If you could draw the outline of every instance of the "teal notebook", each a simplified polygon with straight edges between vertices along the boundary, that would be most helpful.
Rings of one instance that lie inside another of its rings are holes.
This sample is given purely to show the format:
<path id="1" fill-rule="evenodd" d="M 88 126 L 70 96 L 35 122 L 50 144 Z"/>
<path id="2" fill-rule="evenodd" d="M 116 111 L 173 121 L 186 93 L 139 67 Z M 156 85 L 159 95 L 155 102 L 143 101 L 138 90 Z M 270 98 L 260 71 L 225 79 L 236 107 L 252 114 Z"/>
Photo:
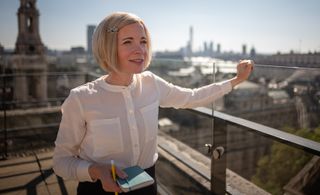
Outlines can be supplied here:
<path id="1" fill-rule="evenodd" d="M 133 166 L 131 167 L 125 168 L 123 171 L 127 173 L 128 177 L 125 179 L 118 178 L 117 181 L 118 184 L 122 190 L 122 191 L 127 192 L 141 188 L 148 186 L 154 183 L 154 179 L 146 172 L 141 168 L 138 166 Z"/>

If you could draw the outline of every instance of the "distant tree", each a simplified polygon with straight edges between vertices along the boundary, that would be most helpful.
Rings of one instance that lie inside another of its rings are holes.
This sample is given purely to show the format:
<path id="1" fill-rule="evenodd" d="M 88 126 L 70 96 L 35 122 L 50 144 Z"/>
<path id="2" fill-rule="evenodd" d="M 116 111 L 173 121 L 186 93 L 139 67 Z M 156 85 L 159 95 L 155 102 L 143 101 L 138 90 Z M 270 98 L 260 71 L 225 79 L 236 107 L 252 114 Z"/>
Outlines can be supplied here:
<path id="1" fill-rule="evenodd" d="M 257 169 L 256 173 L 252 178 L 252 182 L 264 189 L 272 194 L 283 194 L 283 186 L 287 184 L 291 178 L 295 176 L 305 165 L 313 156 L 299 149 L 294 148 L 278 142 L 274 142 L 274 144 L 272 145 L 270 154 L 263 157 L 258 161 Z M 290 133 L 312 140 L 320 142 L 320 126 L 312 131 L 303 129 L 295 131 L 292 129 L 286 128 L 285 130 Z"/>

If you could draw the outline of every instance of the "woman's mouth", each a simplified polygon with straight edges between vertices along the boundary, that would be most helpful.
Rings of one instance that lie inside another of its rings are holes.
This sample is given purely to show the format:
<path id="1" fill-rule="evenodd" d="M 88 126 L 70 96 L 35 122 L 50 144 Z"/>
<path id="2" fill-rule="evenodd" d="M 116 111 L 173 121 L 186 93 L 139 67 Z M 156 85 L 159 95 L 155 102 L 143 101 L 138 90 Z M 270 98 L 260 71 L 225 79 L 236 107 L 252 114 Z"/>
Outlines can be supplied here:
<path id="1" fill-rule="evenodd" d="M 136 64 L 142 64 L 144 61 L 144 59 L 132 59 L 128 61 L 135 63 Z"/>

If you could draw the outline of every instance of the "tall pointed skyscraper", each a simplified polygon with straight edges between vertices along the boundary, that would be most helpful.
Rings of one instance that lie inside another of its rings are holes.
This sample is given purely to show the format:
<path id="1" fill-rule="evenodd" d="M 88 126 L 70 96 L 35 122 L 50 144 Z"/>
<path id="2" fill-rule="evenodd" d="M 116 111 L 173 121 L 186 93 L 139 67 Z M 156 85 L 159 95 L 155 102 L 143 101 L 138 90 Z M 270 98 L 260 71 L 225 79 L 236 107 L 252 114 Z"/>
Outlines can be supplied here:
<path id="1" fill-rule="evenodd" d="M 188 39 L 187 45 L 185 49 L 185 56 L 189 58 L 191 58 L 193 55 L 193 28 L 194 27 L 190 26 L 189 33 L 189 41 Z"/>
<path id="2" fill-rule="evenodd" d="M 190 47 L 190 52 L 192 56 L 193 50 L 193 26 L 190 26 L 190 35 L 189 33 L 190 39 L 189 38 Z"/>

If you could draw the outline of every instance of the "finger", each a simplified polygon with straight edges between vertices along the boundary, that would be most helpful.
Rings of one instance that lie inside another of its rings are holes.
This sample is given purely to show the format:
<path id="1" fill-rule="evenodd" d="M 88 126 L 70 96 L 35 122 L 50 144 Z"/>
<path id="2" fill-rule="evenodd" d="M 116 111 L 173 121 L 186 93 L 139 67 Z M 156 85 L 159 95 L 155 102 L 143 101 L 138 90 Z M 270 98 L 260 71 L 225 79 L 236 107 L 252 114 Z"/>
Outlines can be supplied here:
<path id="1" fill-rule="evenodd" d="M 116 192 L 122 192 L 121 188 L 116 184 L 115 185 L 117 186 L 115 186 L 113 191 Z"/>
<path id="2" fill-rule="evenodd" d="M 121 189 L 120 188 L 115 181 L 112 181 L 114 180 L 110 177 L 105 177 L 107 178 L 102 179 L 102 182 L 101 180 L 103 187 L 103 188 L 105 191 L 112 192 L 121 192 Z"/>
<path id="3" fill-rule="evenodd" d="M 246 68 L 247 68 L 251 70 L 253 70 L 254 62 L 253 60 L 243 60 L 242 63 L 246 65 L 244 65 L 245 67 Z"/>
<path id="4" fill-rule="evenodd" d="M 253 62 L 252 60 L 242 60 L 241 63 L 244 64 L 251 64 L 252 66 Z"/>
<path id="5" fill-rule="evenodd" d="M 254 66 L 254 62 L 251 60 L 249 60 L 248 65 L 248 69 L 252 71 Z"/>
<path id="6" fill-rule="evenodd" d="M 251 60 L 245 60 L 244 62 L 248 64 L 253 64 L 253 61 Z"/>
<path id="7" fill-rule="evenodd" d="M 116 185 L 117 186 L 112 187 L 114 186 L 109 186 L 107 187 L 103 186 L 104 191 L 109 192 L 120 192 L 118 193 L 122 192 L 122 191 L 120 187 Z"/>
<path id="8" fill-rule="evenodd" d="M 251 60 L 251 69 L 252 71 L 254 67 L 254 63 L 255 64 L 253 60 Z"/>
<path id="9" fill-rule="evenodd" d="M 121 192 L 122 190 L 121 189 L 116 182 L 117 181 L 112 181 L 111 186 L 113 192 Z"/>

